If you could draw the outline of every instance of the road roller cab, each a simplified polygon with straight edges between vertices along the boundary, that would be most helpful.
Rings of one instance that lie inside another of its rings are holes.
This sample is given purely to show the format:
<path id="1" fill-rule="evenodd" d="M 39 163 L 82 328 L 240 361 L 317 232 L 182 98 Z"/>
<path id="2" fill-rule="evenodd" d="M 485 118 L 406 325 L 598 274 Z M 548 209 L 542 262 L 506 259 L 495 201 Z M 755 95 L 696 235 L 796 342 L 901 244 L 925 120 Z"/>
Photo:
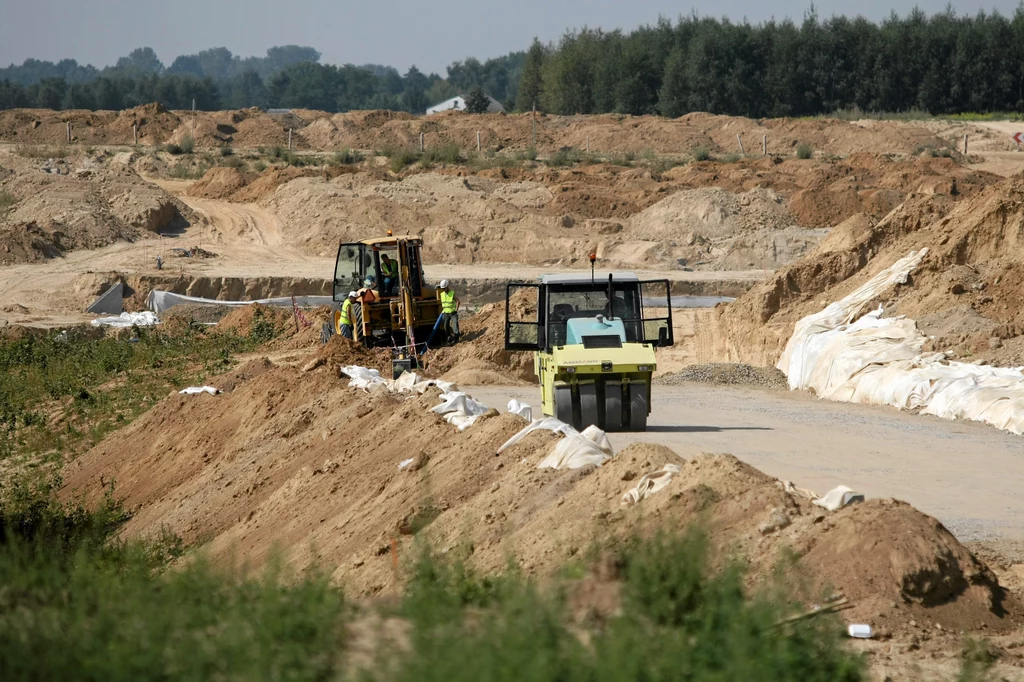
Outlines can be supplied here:
<path id="1" fill-rule="evenodd" d="M 509 350 L 535 350 L 535 371 L 541 383 L 543 414 L 556 417 L 580 429 L 593 424 L 607 431 L 644 431 L 650 410 L 651 379 L 656 366 L 655 347 L 673 345 L 669 282 L 665 280 L 642 281 L 632 272 L 544 275 L 539 283 L 509 283 L 506 295 L 505 347 Z"/>

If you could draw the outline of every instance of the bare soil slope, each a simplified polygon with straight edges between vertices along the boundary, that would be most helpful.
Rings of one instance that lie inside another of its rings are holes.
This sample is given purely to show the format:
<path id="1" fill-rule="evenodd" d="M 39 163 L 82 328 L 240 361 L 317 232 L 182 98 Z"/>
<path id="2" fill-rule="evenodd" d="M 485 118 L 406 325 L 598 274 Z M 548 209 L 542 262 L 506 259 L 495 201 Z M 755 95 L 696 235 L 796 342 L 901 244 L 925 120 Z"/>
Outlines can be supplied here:
<path id="1" fill-rule="evenodd" d="M 392 562 L 411 551 L 410 536 L 424 530 L 439 548 L 472 547 L 471 560 L 483 570 L 499 570 L 512 555 L 532 574 L 549 575 L 594 540 L 613 549 L 631 535 L 705 520 L 720 551 L 737 552 L 750 563 L 755 583 L 770 575 L 788 547 L 803 556 L 802 568 L 815 591 L 827 587 L 842 591 L 852 601 L 851 620 L 874 623 L 894 633 L 909 632 L 911 619 L 941 623 L 946 630 L 986 628 L 995 633 L 1011 628 L 1022 613 L 1016 597 L 1001 589 L 994 575 L 935 521 L 903 503 L 877 500 L 829 513 L 784 490 L 777 481 L 728 455 L 703 455 L 686 462 L 665 447 L 639 443 L 625 449 L 602 468 L 571 471 L 537 470 L 535 465 L 553 446 L 556 436 L 538 432 L 496 458 L 495 449 L 525 424 L 515 415 L 489 416 L 461 435 L 427 409 L 439 402 L 435 394 L 400 399 L 384 392 L 368 394 L 349 389 L 333 370 L 320 368 L 305 372 L 256 359 L 215 382 L 224 395 L 171 396 L 66 468 L 67 493 L 103 494 L 103 481 L 112 480 L 134 514 L 124 532 L 133 535 L 153 534 L 166 526 L 192 543 L 202 543 L 215 559 L 262 565 L 276 546 L 298 567 L 319 559 L 338 566 L 336 576 L 357 592 L 373 594 L 398 585 Z M 679 463 L 683 469 L 666 488 L 636 507 L 622 507 L 620 497 L 639 477 L 668 463 Z"/>

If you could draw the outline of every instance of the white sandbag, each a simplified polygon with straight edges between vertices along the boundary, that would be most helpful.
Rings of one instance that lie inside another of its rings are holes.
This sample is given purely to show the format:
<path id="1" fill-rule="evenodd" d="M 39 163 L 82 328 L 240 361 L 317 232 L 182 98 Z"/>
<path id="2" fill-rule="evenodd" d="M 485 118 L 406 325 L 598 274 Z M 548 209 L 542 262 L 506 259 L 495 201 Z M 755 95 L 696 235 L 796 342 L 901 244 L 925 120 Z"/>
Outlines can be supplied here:
<path id="1" fill-rule="evenodd" d="M 208 386 L 203 386 L 199 387 L 190 387 L 180 390 L 178 394 L 193 395 L 205 393 L 212 395 L 220 394 L 222 391 L 214 387 Z"/>
<path id="2" fill-rule="evenodd" d="M 642 476 L 635 487 L 623 494 L 621 504 L 626 505 L 634 505 L 668 485 L 672 478 L 681 471 L 681 466 L 674 464 L 666 464 L 661 470 Z"/>
<path id="3" fill-rule="evenodd" d="M 812 503 L 831 511 L 835 511 L 844 506 L 853 502 L 861 502 L 865 500 L 863 495 L 846 486 L 841 485 L 826 493 L 823 497 L 813 500 Z"/>
<path id="4" fill-rule="evenodd" d="M 521 403 L 516 399 L 512 399 L 508 404 L 508 412 L 520 416 L 528 422 L 532 422 L 532 407 L 525 403 Z"/>
<path id="5" fill-rule="evenodd" d="M 349 387 L 360 389 L 370 392 L 377 390 L 391 390 L 389 384 L 392 382 L 381 377 L 378 370 L 355 365 L 350 366 L 343 366 L 340 370 L 342 374 L 350 378 Z"/>
<path id="6" fill-rule="evenodd" d="M 559 441 L 549 455 L 538 464 L 537 468 L 566 469 L 575 469 L 590 465 L 600 466 L 614 455 L 613 449 L 604 431 L 591 424 L 581 433 L 575 433 L 567 434 L 563 440 Z"/>
<path id="7" fill-rule="evenodd" d="M 129 328 L 135 326 L 143 327 L 152 326 L 159 324 L 159 319 L 155 313 L 147 311 L 141 312 L 123 312 L 119 316 L 98 318 L 91 321 L 91 325 L 95 327 L 106 326 L 116 328 Z"/>
<path id="8" fill-rule="evenodd" d="M 546 417 L 532 422 L 510 438 L 502 445 L 497 449 L 496 454 L 501 454 L 503 451 L 521 441 L 525 436 L 534 431 L 539 430 L 549 430 L 556 434 L 561 433 L 565 435 L 578 435 L 579 432 L 569 425 L 554 417 Z"/>
<path id="9" fill-rule="evenodd" d="M 457 391 L 443 394 L 439 397 L 445 402 L 430 409 L 433 413 L 441 414 L 446 421 L 456 427 L 459 432 L 464 431 L 478 421 L 487 410 L 487 406 L 471 398 L 464 393 Z"/>

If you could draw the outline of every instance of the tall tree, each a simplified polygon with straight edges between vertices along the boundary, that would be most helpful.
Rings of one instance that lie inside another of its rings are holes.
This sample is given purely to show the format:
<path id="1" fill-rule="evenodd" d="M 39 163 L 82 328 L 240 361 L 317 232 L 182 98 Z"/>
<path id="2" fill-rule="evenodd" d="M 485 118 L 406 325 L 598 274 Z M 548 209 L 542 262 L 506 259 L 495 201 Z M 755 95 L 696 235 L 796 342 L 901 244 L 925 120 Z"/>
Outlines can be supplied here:
<path id="1" fill-rule="evenodd" d="M 526 55 L 519 83 L 516 101 L 516 109 L 520 111 L 530 111 L 535 104 L 539 104 L 543 85 L 543 78 L 542 74 L 545 56 L 545 50 L 539 39 L 535 37 Z"/>

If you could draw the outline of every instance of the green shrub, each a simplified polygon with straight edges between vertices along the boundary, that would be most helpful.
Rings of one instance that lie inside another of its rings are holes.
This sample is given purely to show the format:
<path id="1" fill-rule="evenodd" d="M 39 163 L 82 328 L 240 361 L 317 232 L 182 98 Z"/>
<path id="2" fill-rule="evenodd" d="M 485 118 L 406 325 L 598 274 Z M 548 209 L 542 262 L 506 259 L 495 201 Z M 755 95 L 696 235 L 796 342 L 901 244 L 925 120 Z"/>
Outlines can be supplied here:
<path id="1" fill-rule="evenodd" d="M 164 146 L 164 151 L 172 155 L 180 155 L 184 152 L 180 145 L 173 143 L 169 143 Z"/>
<path id="2" fill-rule="evenodd" d="M 220 155 L 223 157 L 229 157 L 234 155 L 234 152 L 231 146 L 226 144 L 219 148 Z"/>
<path id="3" fill-rule="evenodd" d="M 581 158 L 579 151 L 573 148 L 562 148 L 549 156 L 544 162 L 549 166 L 554 167 L 563 167 L 572 165 L 580 162 Z"/>
<path id="4" fill-rule="evenodd" d="M 191 135 L 185 135 L 179 144 L 182 153 L 187 154 L 193 154 L 195 146 L 194 141 Z"/>
<path id="5" fill-rule="evenodd" d="M 709 149 L 704 146 L 699 146 L 694 149 L 693 154 L 694 160 L 699 162 L 702 161 L 707 161 L 711 159 L 711 155 Z"/>
<path id="6" fill-rule="evenodd" d="M 419 153 L 411 149 L 388 149 L 383 155 L 390 159 L 389 166 L 390 170 L 395 173 L 399 173 L 407 166 L 416 163 L 420 157 Z"/>
<path id="7" fill-rule="evenodd" d="M 536 161 L 538 157 L 538 153 L 535 147 L 530 146 L 525 150 L 516 155 L 517 160 L 524 161 Z"/>
<path id="8" fill-rule="evenodd" d="M 18 200 L 10 193 L 6 191 L 0 191 L 0 211 L 4 211 L 10 208 L 16 204 Z"/>
<path id="9" fill-rule="evenodd" d="M 430 163 L 457 164 L 462 161 L 461 153 L 457 144 L 450 143 L 441 147 L 435 148 L 427 148 L 421 156 L 421 160 L 425 160 Z"/>
<path id="10" fill-rule="evenodd" d="M 186 161 L 180 161 L 168 170 L 168 176 L 175 179 L 191 180 L 195 180 L 203 177 L 208 170 L 210 166 L 205 164 L 194 165 Z"/>
<path id="11" fill-rule="evenodd" d="M 346 147 L 333 155 L 333 162 L 338 165 L 348 165 L 360 163 L 364 160 L 362 153 L 350 149 Z"/>
<path id="12" fill-rule="evenodd" d="M 798 145 L 796 153 L 798 159 L 806 160 L 811 158 L 813 155 L 813 148 L 808 143 L 802 143 Z"/>
<path id="13" fill-rule="evenodd" d="M 721 156 L 721 161 L 725 163 L 734 163 L 740 160 L 741 156 L 737 153 L 729 153 L 722 157 Z"/>
<path id="14" fill-rule="evenodd" d="M 262 160 L 258 160 L 253 164 L 253 168 L 257 173 L 261 173 L 267 169 L 267 163 Z"/>

